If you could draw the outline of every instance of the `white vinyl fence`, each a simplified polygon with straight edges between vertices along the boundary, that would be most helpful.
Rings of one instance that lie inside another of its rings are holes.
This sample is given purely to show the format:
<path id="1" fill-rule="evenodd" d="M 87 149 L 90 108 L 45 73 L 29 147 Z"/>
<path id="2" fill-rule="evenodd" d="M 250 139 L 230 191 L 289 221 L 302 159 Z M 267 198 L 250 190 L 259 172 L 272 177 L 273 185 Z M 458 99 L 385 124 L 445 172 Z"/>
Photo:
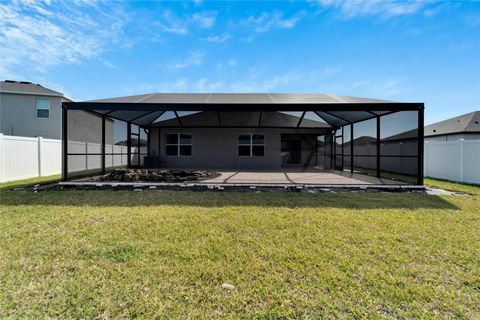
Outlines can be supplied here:
<path id="1" fill-rule="evenodd" d="M 425 149 L 424 166 L 424 173 L 426 177 L 437 178 L 460 182 L 475 184 L 480 184 L 480 140 L 459 140 L 457 141 L 437 141 L 425 142 L 424 151 Z"/>
<path id="2" fill-rule="evenodd" d="M 61 140 L 47 139 L 41 137 L 35 138 L 4 135 L 0 133 L 0 182 L 18 180 L 42 176 L 47 176 L 61 173 Z"/>
<path id="3" fill-rule="evenodd" d="M 0 182 L 4 182 L 60 174 L 62 167 L 62 140 L 47 139 L 40 137 L 36 138 L 4 135 L 0 133 Z M 101 149 L 101 144 L 88 142 L 69 141 L 68 149 L 72 153 L 84 154 L 85 155 L 69 156 L 69 172 L 78 172 L 101 168 Z M 127 147 L 123 146 L 107 144 L 105 148 L 106 155 L 105 160 L 105 164 L 106 168 L 125 166 L 127 163 Z M 132 160 L 136 160 L 134 153 L 139 151 L 134 147 L 132 147 Z M 87 153 L 92 153 L 95 155 L 87 155 Z"/>
<path id="4" fill-rule="evenodd" d="M 12 136 L 0 134 L 0 182 L 12 181 L 42 176 L 47 176 L 61 173 L 61 140 Z M 457 141 L 425 142 L 425 155 L 424 170 L 425 176 L 467 183 L 480 184 L 480 140 L 461 140 Z M 70 163 L 73 169 L 83 170 L 100 167 L 100 158 L 93 156 L 81 156 Z M 69 149 L 80 152 L 99 152 L 99 144 L 70 142 Z M 125 165 L 127 156 L 125 155 L 106 156 L 106 167 Z M 106 145 L 107 152 L 118 153 L 126 153 L 126 146 Z"/>

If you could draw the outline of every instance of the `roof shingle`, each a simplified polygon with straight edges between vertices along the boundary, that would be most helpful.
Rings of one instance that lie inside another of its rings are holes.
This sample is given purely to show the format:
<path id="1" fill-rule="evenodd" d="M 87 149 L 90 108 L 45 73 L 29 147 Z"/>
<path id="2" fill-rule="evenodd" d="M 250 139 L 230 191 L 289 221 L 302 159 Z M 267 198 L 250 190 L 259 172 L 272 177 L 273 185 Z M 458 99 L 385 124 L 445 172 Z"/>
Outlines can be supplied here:
<path id="1" fill-rule="evenodd" d="M 34 94 L 52 96 L 57 96 L 62 97 L 65 96 L 61 93 L 44 87 L 39 84 L 34 84 L 30 82 L 18 81 L 6 80 L 0 82 L 0 92 L 5 93 Z"/>
<path id="2" fill-rule="evenodd" d="M 480 111 L 475 111 L 469 113 L 426 126 L 424 130 L 424 137 L 442 135 L 458 133 L 464 133 L 468 132 L 472 133 L 476 132 L 480 132 Z"/>

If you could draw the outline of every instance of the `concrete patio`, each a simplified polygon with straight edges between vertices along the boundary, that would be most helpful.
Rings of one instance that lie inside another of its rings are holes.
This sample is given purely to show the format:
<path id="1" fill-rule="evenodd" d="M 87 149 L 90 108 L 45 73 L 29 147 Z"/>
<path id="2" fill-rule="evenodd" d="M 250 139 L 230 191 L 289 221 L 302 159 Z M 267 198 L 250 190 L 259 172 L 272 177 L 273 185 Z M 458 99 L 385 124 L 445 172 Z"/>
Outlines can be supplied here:
<path id="1" fill-rule="evenodd" d="M 294 169 L 289 169 L 274 171 L 228 171 L 216 170 L 221 176 L 200 182 L 204 184 L 245 184 L 249 185 L 264 184 L 297 185 L 387 185 L 394 185 L 405 184 L 401 182 L 373 177 L 361 174 L 337 171 L 325 171 L 313 168 L 306 169 L 308 170 Z"/>

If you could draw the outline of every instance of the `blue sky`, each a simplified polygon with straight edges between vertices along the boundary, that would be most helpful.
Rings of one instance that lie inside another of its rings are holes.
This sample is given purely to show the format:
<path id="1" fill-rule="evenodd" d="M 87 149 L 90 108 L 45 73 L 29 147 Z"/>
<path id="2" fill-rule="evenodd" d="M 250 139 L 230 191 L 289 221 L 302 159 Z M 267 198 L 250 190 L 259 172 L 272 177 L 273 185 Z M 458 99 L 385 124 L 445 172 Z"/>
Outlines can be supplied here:
<path id="1" fill-rule="evenodd" d="M 403 1 L 399 2 L 349 0 L 343 1 L 327 0 L 303 2 L 213 2 L 206 1 L 176 2 L 48 1 L 0 1 L 0 78 L 35 82 L 63 92 L 77 100 L 101 98 L 155 92 L 318 92 L 406 101 L 423 101 L 426 105 L 426 122 L 430 123 L 471 111 L 480 109 L 480 2 Z"/>

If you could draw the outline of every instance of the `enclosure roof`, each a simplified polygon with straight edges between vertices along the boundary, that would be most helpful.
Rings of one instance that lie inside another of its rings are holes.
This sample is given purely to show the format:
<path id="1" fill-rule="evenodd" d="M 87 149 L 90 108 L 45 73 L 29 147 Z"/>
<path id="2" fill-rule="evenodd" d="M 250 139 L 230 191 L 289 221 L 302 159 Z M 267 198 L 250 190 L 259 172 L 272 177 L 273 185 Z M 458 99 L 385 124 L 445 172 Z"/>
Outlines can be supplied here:
<path id="1" fill-rule="evenodd" d="M 71 110 L 81 110 L 94 112 L 107 115 L 115 119 L 131 122 L 145 127 L 162 125 L 158 122 L 169 113 L 170 119 L 174 113 L 178 123 L 182 126 L 180 113 L 204 112 L 210 115 L 192 117 L 192 124 L 207 126 L 197 120 L 203 119 L 212 124 L 212 113 L 218 114 L 217 126 L 223 126 L 221 118 L 229 117 L 224 113 L 239 113 L 239 119 L 243 119 L 251 125 L 253 117 L 248 113 L 257 113 L 259 119 L 256 125 L 261 126 L 268 122 L 274 126 L 278 123 L 300 123 L 307 124 L 310 120 L 336 127 L 373 118 L 386 113 L 407 110 L 418 110 L 423 107 L 423 103 L 411 103 L 395 102 L 383 100 L 326 94 L 297 94 L 275 93 L 154 93 L 148 94 L 80 102 L 68 102 L 63 104 L 64 108 Z M 297 118 L 291 118 L 287 121 L 285 116 L 280 116 L 278 112 L 289 113 L 298 113 Z"/>
<path id="2" fill-rule="evenodd" d="M 480 132 L 480 111 L 475 111 L 469 113 L 426 126 L 424 130 L 425 136 L 434 136 L 451 134 L 458 133 L 475 133 Z"/>
<path id="3" fill-rule="evenodd" d="M 300 104 L 313 104 L 336 103 L 388 103 L 393 101 L 355 97 L 326 94 L 297 94 L 275 93 L 154 93 L 148 94 L 121 97 L 88 101 L 86 102 L 96 102 L 135 103 L 147 103 L 172 104 L 183 103 L 206 104 Z"/>

